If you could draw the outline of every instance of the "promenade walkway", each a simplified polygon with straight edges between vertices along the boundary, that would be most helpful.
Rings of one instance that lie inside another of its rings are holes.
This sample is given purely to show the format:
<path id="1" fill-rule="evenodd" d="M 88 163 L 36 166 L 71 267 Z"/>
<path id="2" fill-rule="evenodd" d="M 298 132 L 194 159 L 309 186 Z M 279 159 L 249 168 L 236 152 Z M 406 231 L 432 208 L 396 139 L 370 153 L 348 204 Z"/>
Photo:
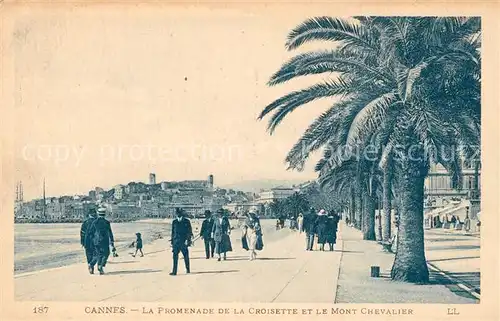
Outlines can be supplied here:
<path id="1" fill-rule="evenodd" d="M 341 233 L 343 240 L 343 255 L 341 263 L 336 298 L 336 303 L 432 303 L 455 304 L 478 303 L 478 299 L 449 279 L 430 269 L 430 284 L 422 285 L 417 285 L 401 282 L 391 281 L 390 276 L 391 267 L 394 261 L 394 254 L 384 252 L 381 245 L 374 241 L 363 241 L 361 231 L 341 224 Z M 459 276 L 461 271 L 475 271 L 479 274 L 476 258 L 479 254 L 475 244 L 467 243 L 475 241 L 468 240 L 462 245 L 455 243 L 453 237 L 426 232 L 426 257 L 428 261 L 435 264 L 441 268 L 445 267 Z M 381 278 L 370 278 L 370 266 L 380 266 Z M 460 262 L 472 260 L 464 265 Z M 479 282 L 479 275 L 476 281 Z M 480 239 L 475 239 L 476 243 Z"/>
<path id="2" fill-rule="evenodd" d="M 152 302 L 156 301 L 237 302 L 312 302 L 334 303 L 341 252 L 304 252 L 304 236 L 286 229 L 280 231 L 273 231 L 269 238 L 264 235 L 265 249 L 258 253 L 258 259 L 252 262 L 248 260 L 248 253 L 241 248 L 241 230 L 236 230 L 232 233 L 233 251 L 229 253 L 228 260 L 219 262 L 214 259 L 205 260 L 202 240 L 198 240 L 191 250 L 191 274 L 185 275 L 182 258 L 180 260 L 178 276 L 168 276 L 171 270 L 172 260 L 167 240 L 159 240 L 145 247 L 145 257 L 132 257 L 127 253 L 123 253 L 117 258 L 111 258 L 106 268 L 106 275 L 91 275 L 87 272 L 85 263 L 29 274 L 20 275 L 15 278 L 15 300 L 56 301 L 135 301 Z"/>
<path id="3" fill-rule="evenodd" d="M 341 223 L 335 252 L 304 251 L 305 235 L 286 229 L 275 231 L 270 220 L 264 222 L 264 250 L 259 252 L 257 261 L 248 261 L 248 253 L 241 248 L 241 232 L 238 228 L 232 232 L 233 252 L 228 253 L 228 260 L 219 262 L 214 259 L 205 259 L 202 240 L 198 240 L 191 249 L 191 274 L 185 274 L 182 258 L 179 263 L 179 272 L 177 276 L 169 276 L 172 263 L 171 252 L 167 239 L 158 240 L 145 246 L 145 257 L 132 257 L 129 253 L 121 252 L 119 258 L 111 258 L 104 276 L 89 274 L 84 263 L 49 270 L 17 275 L 15 279 L 15 299 L 22 301 L 51 301 L 188 302 L 273 302 L 292 303 L 296 302 L 315 303 L 444 303 L 451 304 L 478 303 L 477 299 L 469 293 L 438 273 L 431 270 L 431 285 L 417 285 L 391 281 L 389 275 L 395 254 L 385 253 L 380 245 L 373 241 L 363 241 L 360 232 Z M 443 235 L 436 233 L 426 233 L 427 257 L 430 263 L 457 274 L 474 272 L 478 263 L 477 239 L 472 237 Z M 381 278 L 370 278 L 370 269 L 372 265 L 380 266 Z M 457 237 L 466 237 L 458 243 Z"/>

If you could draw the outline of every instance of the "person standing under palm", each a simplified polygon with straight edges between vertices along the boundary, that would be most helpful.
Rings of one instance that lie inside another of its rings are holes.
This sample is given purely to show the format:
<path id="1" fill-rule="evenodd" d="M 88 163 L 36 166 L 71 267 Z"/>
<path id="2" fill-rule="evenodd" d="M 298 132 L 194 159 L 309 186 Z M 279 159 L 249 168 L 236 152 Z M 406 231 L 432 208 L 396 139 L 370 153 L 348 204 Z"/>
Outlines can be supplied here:
<path id="1" fill-rule="evenodd" d="M 303 228 L 306 235 L 306 251 L 313 251 L 316 226 L 316 214 L 314 208 L 311 208 L 309 212 L 304 216 L 303 224 L 304 226 Z"/>
<path id="2" fill-rule="evenodd" d="M 326 215 L 326 211 L 322 208 L 317 215 L 315 224 L 316 226 L 316 232 L 318 240 L 319 248 L 320 251 L 324 251 L 324 244 L 326 243 L 327 239 L 327 229 L 328 219 Z"/>

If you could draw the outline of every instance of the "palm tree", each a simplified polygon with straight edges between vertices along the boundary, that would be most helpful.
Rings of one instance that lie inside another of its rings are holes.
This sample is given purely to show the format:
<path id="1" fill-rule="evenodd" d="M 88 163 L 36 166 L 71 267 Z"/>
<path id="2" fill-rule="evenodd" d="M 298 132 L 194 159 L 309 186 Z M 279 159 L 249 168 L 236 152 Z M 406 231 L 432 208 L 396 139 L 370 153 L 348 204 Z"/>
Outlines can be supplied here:
<path id="1" fill-rule="evenodd" d="M 392 158 L 393 179 L 398 185 L 398 209 L 400 216 L 398 249 L 391 275 L 393 279 L 419 283 L 429 281 L 424 249 L 423 214 L 423 188 L 430 161 L 440 163 L 451 173 L 454 184 L 461 183 L 460 157 L 470 152 L 457 147 L 473 138 L 478 142 L 480 130 L 480 19 L 472 17 L 357 17 L 349 20 L 326 17 L 307 19 L 289 33 L 286 45 L 288 50 L 293 50 L 311 41 L 325 41 L 336 45 L 330 50 L 302 53 L 289 60 L 270 78 L 269 85 L 277 85 L 301 76 L 328 73 L 332 76 L 323 82 L 279 98 L 264 108 L 259 117 L 261 119 L 271 114 L 268 128 L 271 134 L 286 116 L 297 108 L 320 98 L 339 98 L 329 109 L 313 122 L 289 153 L 286 159 L 290 168 L 301 170 L 310 153 L 327 145 L 334 149 L 344 145 L 350 147 L 363 145 L 373 137 L 380 134 L 385 144 L 379 166 L 385 169 L 387 159 Z M 452 157 L 446 157 L 440 152 L 429 154 L 429 149 L 451 152 Z M 334 156 L 327 160 L 335 165 L 341 163 Z"/>
<path id="2" fill-rule="evenodd" d="M 331 165 L 327 159 L 324 158 L 316 165 L 316 169 L 319 173 L 319 179 L 321 186 L 328 188 L 342 201 L 344 198 L 347 202 L 346 192 L 354 191 L 354 205 L 356 209 L 356 216 L 357 228 L 361 230 L 365 240 L 375 240 L 375 195 L 378 187 L 378 183 L 376 173 L 368 172 L 374 168 L 368 166 L 368 162 L 351 159 L 333 167 Z"/>

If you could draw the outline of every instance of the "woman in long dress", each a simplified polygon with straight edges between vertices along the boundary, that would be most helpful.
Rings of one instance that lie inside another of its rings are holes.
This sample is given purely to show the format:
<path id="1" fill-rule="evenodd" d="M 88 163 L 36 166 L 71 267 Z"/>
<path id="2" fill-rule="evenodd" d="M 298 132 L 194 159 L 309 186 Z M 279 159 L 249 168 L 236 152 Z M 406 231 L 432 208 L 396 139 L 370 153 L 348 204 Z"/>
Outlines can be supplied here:
<path id="1" fill-rule="evenodd" d="M 215 242 L 215 251 L 218 257 L 218 261 L 221 261 L 221 256 L 222 254 L 225 261 L 227 257 L 225 252 L 232 251 L 229 236 L 230 232 L 230 227 L 229 220 L 223 217 L 221 209 L 216 214 L 216 218 L 213 225 L 212 230 L 212 237 Z"/>
<path id="2" fill-rule="evenodd" d="M 250 259 L 251 261 L 255 260 L 256 256 L 257 256 L 256 251 L 256 247 L 258 238 L 263 236 L 262 235 L 260 221 L 253 212 L 248 214 L 244 224 L 243 225 L 243 232 L 247 239 L 247 242 L 250 253 Z"/>
<path id="3" fill-rule="evenodd" d="M 326 235 L 326 241 L 329 245 L 329 250 L 332 251 L 334 250 L 334 245 L 336 242 L 337 231 L 338 227 L 338 223 L 340 219 L 338 215 L 331 211 L 328 216 Z"/>
<path id="4" fill-rule="evenodd" d="M 327 239 L 326 240 L 327 232 L 327 227 L 328 219 L 326 215 L 326 211 L 323 209 L 318 213 L 318 215 L 316 219 L 316 225 L 317 229 L 316 230 L 318 239 L 319 249 L 320 251 L 324 251 L 324 244 L 326 243 Z"/>

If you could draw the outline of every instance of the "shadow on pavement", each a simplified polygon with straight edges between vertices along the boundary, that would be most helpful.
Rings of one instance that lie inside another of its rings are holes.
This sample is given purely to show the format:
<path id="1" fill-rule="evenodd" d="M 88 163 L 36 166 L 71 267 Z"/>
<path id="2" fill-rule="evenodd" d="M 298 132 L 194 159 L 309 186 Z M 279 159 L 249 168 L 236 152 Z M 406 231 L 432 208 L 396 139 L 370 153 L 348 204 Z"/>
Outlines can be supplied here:
<path id="1" fill-rule="evenodd" d="M 451 245 L 453 246 L 428 246 L 427 249 L 438 250 L 466 250 L 479 249 L 480 247 L 481 246 L 471 245 L 455 246 Z"/>
<path id="2" fill-rule="evenodd" d="M 440 259 L 428 260 L 428 262 L 432 262 L 449 261 L 455 260 L 472 259 L 478 259 L 481 257 L 477 256 L 471 256 L 469 257 L 458 257 L 446 258 Z"/>
<path id="3" fill-rule="evenodd" d="M 217 271 L 204 271 L 192 272 L 189 274 L 213 274 L 230 273 L 238 272 L 241 270 L 221 270 Z"/>
<path id="4" fill-rule="evenodd" d="M 427 238 L 426 241 L 431 243 L 438 242 L 470 242 L 470 239 L 465 238 L 461 237 L 463 238 Z"/>
<path id="5" fill-rule="evenodd" d="M 120 264 L 135 263 L 139 261 L 137 261 L 110 261 L 106 263 L 111 264 Z"/>
<path id="6" fill-rule="evenodd" d="M 258 256 L 256 260 L 292 260 L 297 259 L 293 257 L 279 258 L 268 258 L 264 257 L 260 258 Z M 247 257 L 246 259 L 248 259 Z"/>
<path id="7" fill-rule="evenodd" d="M 151 273 L 155 273 L 162 272 L 162 270 L 155 270 L 149 269 L 145 269 L 143 270 L 135 270 L 119 271 L 115 271 L 107 272 L 104 274 L 109 275 L 115 275 L 132 274 Z"/>

